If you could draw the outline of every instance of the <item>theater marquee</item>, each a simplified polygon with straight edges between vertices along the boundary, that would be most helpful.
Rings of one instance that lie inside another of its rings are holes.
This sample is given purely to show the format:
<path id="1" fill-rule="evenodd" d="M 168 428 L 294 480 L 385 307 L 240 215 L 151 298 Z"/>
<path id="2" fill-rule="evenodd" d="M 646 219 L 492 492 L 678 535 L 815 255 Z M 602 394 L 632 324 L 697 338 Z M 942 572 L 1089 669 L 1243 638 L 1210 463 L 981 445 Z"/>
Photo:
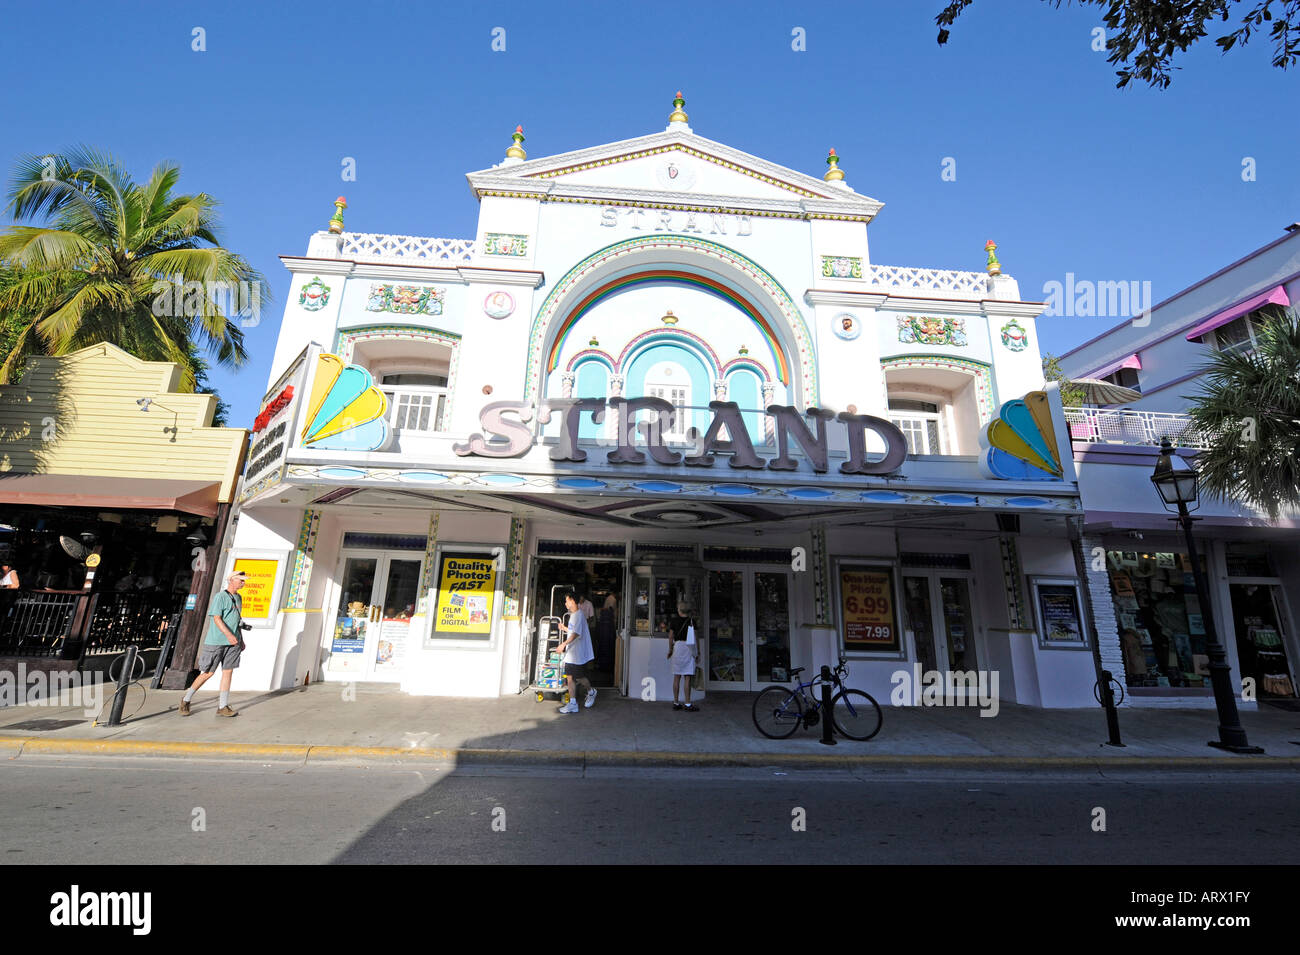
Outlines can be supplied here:
<path id="1" fill-rule="evenodd" d="M 619 423 L 616 448 L 605 455 L 610 464 L 646 464 L 647 454 L 656 464 L 713 467 L 716 453 L 728 453 L 730 468 L 794 471 L 799 464 L 789 453 L 791 440 L 800 446 L 812 469 L 820 474 L 828 470 L 827 423 L 837 421 L 846 431 L 849 454 L 838 470 L 846 474 L 889 474 L 899 469 L 907 456 L 906 438 L 892 422 L 875 416 L 834 412 L 812 407 L 802 414 L 792 406 L 770 405 L 765 412 L 773 421 L 778 454 L 768 460 L 756 454 L 738 403 L 710 401 L 713 417 L 694 455 L 668 449 L 661 436 L 672 432 L 677 408 L 662 398 L 642 397 L 633 399 L 617 398 L 546 399 L 537 413 L 532 403 L 509 401 L 489 403 L 479 413 L 483 433 L 472 434 L 467 443 L 453 446 L 454 453 L 462 456 L 519 457 L 532 448 L 537 438 L 532 419 L 544 425 L 557 413 L 561 423 L 559 442 L 549 453 L 552 461 L 584 462 L 588 452 L 578 447 L 578 435 L 584 414 L 597 424 L 603 423 L 608 408 L 613 410 Z M 885 443 L 884 458 L 874 461 L 867 458 L 866 432 L 876 433 Z M 652 412 L 654 422 L 636 422 L 638 412 Z M 719 438 L 724 425 L 731 438 L 728 442 Z M 640 445 L 633 440 L 637 432 L 643 437 Z"/>

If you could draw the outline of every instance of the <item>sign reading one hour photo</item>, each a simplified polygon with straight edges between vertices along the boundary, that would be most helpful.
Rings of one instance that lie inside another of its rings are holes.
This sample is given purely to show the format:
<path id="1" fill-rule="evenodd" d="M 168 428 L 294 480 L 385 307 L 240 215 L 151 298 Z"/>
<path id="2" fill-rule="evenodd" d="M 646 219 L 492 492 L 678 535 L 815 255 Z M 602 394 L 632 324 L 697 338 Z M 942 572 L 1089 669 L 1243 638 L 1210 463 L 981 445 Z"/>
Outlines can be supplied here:
<path id="1" fill-rule="evenodd" d="M 272 614 L 272 599 L 278 574 L 279 560 L 271 559 L 237 558 L 234 563 L 232 572 L 243 571 L 246 575 L 246 582 L 240 593 L 242 598 L 242 617 L 247 620 L 268 620 Z"/>
<path id="2" fill-rule="evenodd" d="M 490 635 L 496 586 L 496 559 L 490 554 L 466 553 L 444 553 L 439 569 L 437 598 L 432 636 L 447 638 L 487 639 Z"/>
<path id="3" fill-rule="evenodd" d="M 839 573 L 841 612 L 845 645 L 847 649 L 897 651 L 900 646 L 893 596 L 893 571 L 885 568 L 842 567 Z"/>

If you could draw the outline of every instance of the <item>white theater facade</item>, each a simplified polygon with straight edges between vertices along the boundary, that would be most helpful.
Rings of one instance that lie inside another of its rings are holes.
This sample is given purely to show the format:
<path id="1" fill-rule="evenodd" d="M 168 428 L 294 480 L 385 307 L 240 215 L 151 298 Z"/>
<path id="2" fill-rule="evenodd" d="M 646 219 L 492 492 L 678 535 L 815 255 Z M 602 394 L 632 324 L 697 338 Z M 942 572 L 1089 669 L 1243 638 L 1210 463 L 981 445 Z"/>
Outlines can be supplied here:
<path id="1" fill-rule="evenodd" d="M 1033 318 L 1042 306 L 1024 301 L 990 249 L 985 272 L 959 272 L 872 265 L 867 228 L 882 204 L 848 188 L 833 152 L 824 176 L 804 175 L 693 134 L 679 100 L 665 132 L 545 158 L 526 159 L 519 131 L 503 163 L 467 176 L 480 210 L 475 238 L 456 240 L 345 232 L 342 199 L 329 231 L 312 236 L 306 256 L 283 258 L 293 276 L 262 414 L 255 426 L 230 561 L 255 577 L 251 635 L 235 688 L 267 689 L 323 680 L 393 682 L 409 693 L 488 697 L 518 693 L 537 679 L 539 634 L 572 586 L 595 605 L 596 682 L 641 697 L 652 679 L 659 699 L 669 695 L 666 628 L 682 599 L 698 622 L 704 693 L 753 689 L 849 656 L 852 682 L 886 701 L 896 671 L 996 671 L 1001 699 L 1039 706 L 1093 706 L 1094 660 L 1070 536 L 1082 511 L 1059 397 L 1044 388 Z"/>

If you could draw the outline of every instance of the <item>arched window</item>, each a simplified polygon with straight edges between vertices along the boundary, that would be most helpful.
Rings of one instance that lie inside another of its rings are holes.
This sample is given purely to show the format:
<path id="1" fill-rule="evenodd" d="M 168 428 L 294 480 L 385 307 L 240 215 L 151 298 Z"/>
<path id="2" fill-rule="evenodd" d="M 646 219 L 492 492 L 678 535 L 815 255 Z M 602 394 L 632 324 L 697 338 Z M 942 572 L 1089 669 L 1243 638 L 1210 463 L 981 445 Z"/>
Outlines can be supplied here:
<path id="1" fill-rule="evenodd" d="M 644 388 L 644 396 L 665 399 L 677 409 L 672 428 L 662 437 L 668 441 L 685 441 L 690 421 L 690 414 L 688 409 L 691 404 L 691 382 L 686 370 L 678 363 L 670 361 L 656 363 L 647 371 Z"/>
<path id="2" fill-rule="evenodd" d="M 578 398 L 609 398 L 608 378 L 608 370 L 602 362 L 587 359 L 576 367 L 573 397 Z M 608 420 L 605 424 L 596 424 L 588 414 L 583 414 L 579 429 L 579 440 L 597 440 L 607 431 Z"/>
<path id="3" fill-rule="evenodd" d="M 731 373 L 728 377 L 728 400 L 735 403 L 742 409 L 747 409 L 742 413 L 752 442 L 761 444 L 765 441 L 762 393 L 760 382 L 754 371 L 742 368 Z"/>
<path id="4" fill-rule="evenodd" d="M 693 348 L 671 341 L 659 341 L 635 353 L 625 364 L 625 394 L 630 398 L 642 396 L 664 398 L 677 409 L 672 430 L 663 437 L 672 442 L 685 442 L 692 427 L 703 433 L 711 416 L 707 410 L 715 366 L 708 364 Z M 649 420 L 649 415 L 642 415 L 640 420 Z"/>

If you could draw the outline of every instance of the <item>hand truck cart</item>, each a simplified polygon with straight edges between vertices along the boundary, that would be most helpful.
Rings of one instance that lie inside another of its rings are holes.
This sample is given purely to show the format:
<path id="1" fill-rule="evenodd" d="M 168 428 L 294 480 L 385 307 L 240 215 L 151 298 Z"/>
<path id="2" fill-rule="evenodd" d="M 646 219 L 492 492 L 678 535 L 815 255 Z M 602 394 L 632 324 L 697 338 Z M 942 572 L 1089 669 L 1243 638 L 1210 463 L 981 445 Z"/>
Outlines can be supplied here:
<path id="1" fill-rule="evenodd" d="M 555 694 L 561 699 L 567 695 L 567 685 L 561 655 L 554 649 L 565 639 L 560 628 L 564 621 L 562 616 L 555 613 L 556 592 L 570 589 L 568 585 L 558 584 L 552 587 L 548 614 L 539 620 L 535 657 L 534 681 L 528 688 L 535 692 L 537 701 L 542 702 L 548 694 Z"/>

